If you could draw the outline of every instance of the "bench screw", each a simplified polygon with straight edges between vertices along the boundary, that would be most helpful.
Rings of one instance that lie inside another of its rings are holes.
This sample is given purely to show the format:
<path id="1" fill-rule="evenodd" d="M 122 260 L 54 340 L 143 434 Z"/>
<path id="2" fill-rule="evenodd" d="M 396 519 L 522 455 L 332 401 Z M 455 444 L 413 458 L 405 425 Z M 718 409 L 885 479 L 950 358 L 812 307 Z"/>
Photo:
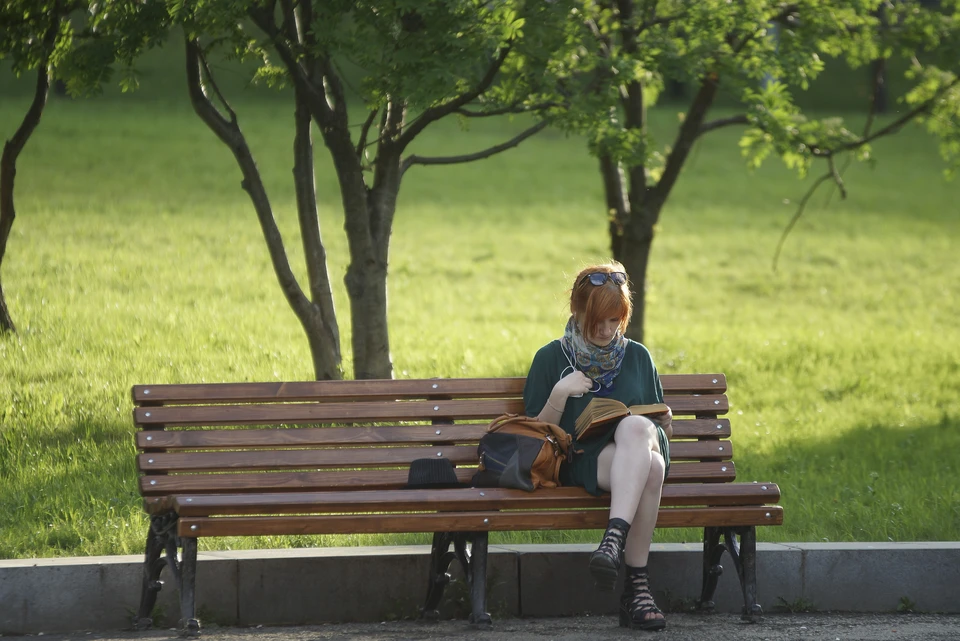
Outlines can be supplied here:
<path id="1" fill-rule="evenodd" d="M 484 492 L 480 492 L 480 496 L 483 497 L 485 496 L 485 493 Z"/>
<path id="2" fill-rule="evenodd" d="M 150 485 L 156 485 L 156 480 L 151 480 L 150 483 Z"/>
<path id="3" fill-rule="evenodd" d="M 487 518 L 486 517 L 483 521 L 484 524 L 488 524 L 489 523 L 489 519 Z"/>
<path id="4" fill-rule="evenodd" d="M 434 411 L 438 411 L 439 410 L 439 406 L 434 406 Z"/>
<path id="5" fill-rule="evenodd" d="M 766 518 L 771 518 L 771 513 L 767 512 L 765 515 Z"/>
<path id="6" fill-rule="evenodd" d="M 727 467 L 726 466 L 722 466 L 721 469 L 721 471 L 727 471 Z"/>
<path id="7" fill-rule="evenodd" d="M 148 459 L 148 463 L 154 463 L 154 459 Z"/>
<path id="8" fill-rule="evenodd" d="M 717 424 L 716 427 L 716 429 L 722 429 L 722 424 Z"/>
<path id="9" fill-rule="evenodd" d="M 719 451 L 723 451 L 724 449 L 721 445 L 719 448 Z"/>
<path id="10" fill-rule="evenodd" d="M 433 389 L 437 389 L 439 387 L 438 384 L 434 383 L 432 386 Z"/>
<path id="11" fill-rule="evenodd" d="M 191 525 L 190 528 L 192 531 L 196 531 L 198 526 L 196 525 Z"/>
<path id="12" fill-rule="evenodd" d="M 720 401 L 718 400 L 716 400 L 714 401 L 715 405 L 719 405 L 720 403 Z"/>
<path id="13" fill-rule="evenodd" d="M 148 388 L 146 391 L 145 389 L 143 393 L 146 395 L 150 394 L 150 390 Z"/>
<path id="14" fill-rule="evenodd" d="M 442 452 L 437 452 L 437 456 L 440 457 L 442 457 Z"/>
<path id="15" fill-rule="evenodd" d="M 762 491 L 763 489 L 764 491 L 768 489 L 766 485 L 765 485 L 761 487 Z"/>
<path id="16" fill-rule="evenodd" d="M 151 415 L 151 413 L 150 412 L 146 412 L 145 415 L 146 417 L 150 417 Z"/>
<path id="17" fill-rule="evenodd" d="M 187 497 L 186 502 L 192 502 L 193 500 L 193 498 L 188 498 Z"/>
<path id="18" fill-rule="evenodd" d="M 440 430 L 436 430 L 435 434 L 440 436 L 441 432 Z"/>
<path id="19" fill-rule="evenodd" d="M 147 436 L 146 439 L 148 441 L 152 441 L 153 439 L 153 437 L 151 436 Z"/>

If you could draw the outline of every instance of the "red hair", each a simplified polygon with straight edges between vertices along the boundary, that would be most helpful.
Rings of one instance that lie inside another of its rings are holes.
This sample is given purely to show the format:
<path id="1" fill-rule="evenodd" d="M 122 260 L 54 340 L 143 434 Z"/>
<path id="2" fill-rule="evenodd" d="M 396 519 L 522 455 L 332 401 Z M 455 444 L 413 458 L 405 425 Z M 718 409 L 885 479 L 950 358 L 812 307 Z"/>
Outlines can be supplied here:
<path id="1" fill-rule="evenodd" d="M 625 332 L 632 313 L 632 295 L 629 288 L 629 280 L 618 286 L 610 277 L 600 286 L 592 285 L 587 275 L 595 273 L 625 272 L 624 266 L 615 260 L 603 264 L 590 266 L 582 270 L 577 276 L 571 291 L 570 310 L 579 325 L 584 337 L 596 333 L 597 326 L 603 320 L 611 318 L 620 319 L 619 332 Z"/>

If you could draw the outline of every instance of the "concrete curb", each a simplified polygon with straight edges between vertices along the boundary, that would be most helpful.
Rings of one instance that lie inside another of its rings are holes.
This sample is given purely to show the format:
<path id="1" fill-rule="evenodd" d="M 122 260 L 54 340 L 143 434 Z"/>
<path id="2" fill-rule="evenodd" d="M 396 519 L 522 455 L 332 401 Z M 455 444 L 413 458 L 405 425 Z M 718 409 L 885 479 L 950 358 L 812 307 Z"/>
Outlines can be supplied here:
<path id="1" fill-rule="evenodd" d="M 262 550 L 199 553 L 196 600 L 201 620 L 222 625 L 298 625 L 331 622 L 366 622 L 415 617 L 425 595 L 429 563 L 429 546 Z M 766 612 L 783 607 L 852 612 L 894 612 L 903 602 L 919 612 L 960 613 L 960 542 L 921 543 L 758 543 L 758 597 Z M 0 560 L 0 634 L 128 629 L 139 602 L 142 556 Z M 595 545 L 491 545 L 488 566 L 489 608 L 495 618 L 568 616 L 578 614 L 605 614 L 617 611 L 617 594 L 596 593 L 586 570 L 587 557 Z M 700 594 L 702 544 L 654 544 L 649 566 L 659 605 L 676 611 L 691 606 Z M 715 601 L 719 612 L 740 612 L 742 600 L 734 566 L 725 555 Z M 169 581 L 158 602 L 157 626 L 174 626 L 180 614 L 176 591 L 166 570 L 161 578 Z M 463 580 L 457 580 L 446 589 L 442 617 L 466 617 L 470 601 Z M 459 579 L 456 562 L 450 570 Z"/>

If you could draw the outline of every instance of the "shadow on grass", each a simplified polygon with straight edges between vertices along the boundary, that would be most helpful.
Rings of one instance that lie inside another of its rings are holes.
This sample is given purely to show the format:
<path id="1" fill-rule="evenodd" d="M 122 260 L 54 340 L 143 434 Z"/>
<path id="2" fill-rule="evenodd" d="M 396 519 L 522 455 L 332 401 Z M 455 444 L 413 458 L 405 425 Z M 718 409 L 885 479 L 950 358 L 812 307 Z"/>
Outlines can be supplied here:
<path id="1" fill-rule="evenodd" d="M 779 483 L 785 524 L 780 528 L 765 528 L 768 540 L 813 541 L 880 541 L 957 540 L 960 536 L 960 492 L 952 481 L 960 470 L 956 457 L 948 453 L 960 450 L 960 419 L 944 413 L 939 421 L 905 428 L 896 422 L 855 427 L 831 439 L 804 439 L 802 434 L 777 449 L 769 456 L 747 455 L 738 459 L 740 480 L 751 479 L 766 480 Z"/>

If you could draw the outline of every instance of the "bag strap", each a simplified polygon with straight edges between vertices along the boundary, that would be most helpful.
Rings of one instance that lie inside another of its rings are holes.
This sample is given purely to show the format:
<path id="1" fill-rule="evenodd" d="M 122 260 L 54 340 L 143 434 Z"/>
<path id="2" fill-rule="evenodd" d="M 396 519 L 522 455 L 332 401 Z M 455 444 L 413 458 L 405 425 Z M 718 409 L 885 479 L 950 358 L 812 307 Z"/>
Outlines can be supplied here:
<path id="1" fill-rule="evenodd" d="M 571 448 L 572 436 L 559 426 L 554 424 L 545 422 L 535 418 L 512 413 L 507 413 L 493 420 L 488 426 L 486 431 L 488 434 L 497 432 L 513 424 L 522 424 L 524 428 L 534 431 L 547 439 L 569 460 L 572 455 Z"/>

